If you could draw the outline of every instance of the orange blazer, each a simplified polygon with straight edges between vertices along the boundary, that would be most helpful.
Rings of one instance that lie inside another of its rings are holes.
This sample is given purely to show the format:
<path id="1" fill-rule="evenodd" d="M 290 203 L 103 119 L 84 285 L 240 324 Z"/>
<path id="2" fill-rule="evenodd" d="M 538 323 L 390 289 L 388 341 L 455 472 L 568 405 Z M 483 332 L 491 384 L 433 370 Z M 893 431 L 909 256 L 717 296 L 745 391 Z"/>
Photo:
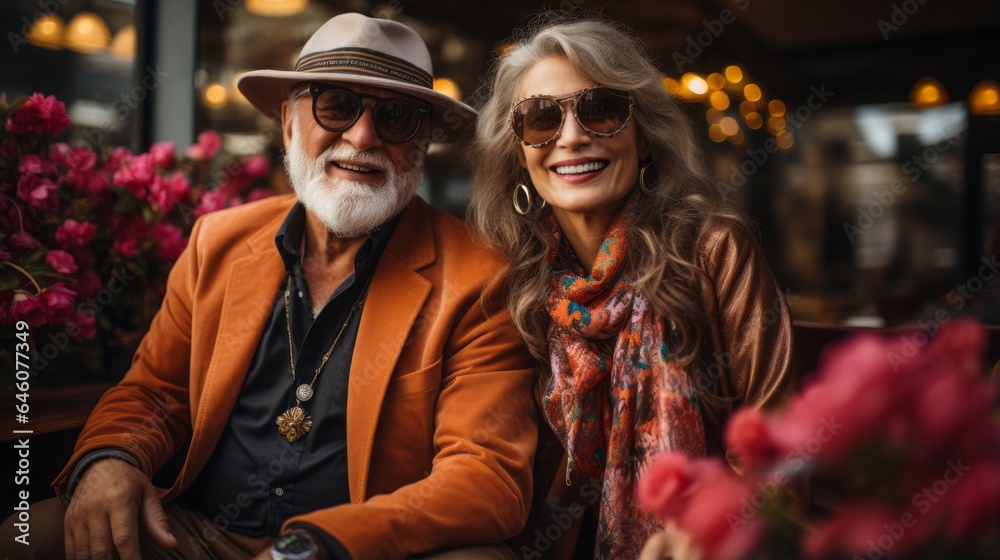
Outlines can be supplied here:
<path id="1" fill-rule="evenodd" d="M 482 288 L 503 265 L 495 256 L 474 244 L 461 222 L 415 197 L 406 209 L 377 266 L 361 321 L 348 384 L 347 443 L 350 503 L 294 517 L 286 523 L 305 522 L 332 534 L 356 558 L 391 558 L 467 544 L 497 542 L 517 534 L 524 525 L 532 494 L 531 468 L 537 439 L 537 415 L 532 392 L 536 367 L 519 342 L 503 304 L 483 305 Z M 207 215 L 195 224 L 188 247 L 170 273 L 165 298 L 124 379 L 103 396 L 83 429 L 70 462 L 52 485 L 62 488 L 73 466 L 88 452 L 102 448 L 121 448 L 133 454 L 149 477 L 176 453 L 187 454 L 175 481 L 160 493 L 165 502 L 175 498 L 195 480 L 215 447 L 238 395 L 285 271 L 273 238 L 296 198 L 288 194 Z"/>

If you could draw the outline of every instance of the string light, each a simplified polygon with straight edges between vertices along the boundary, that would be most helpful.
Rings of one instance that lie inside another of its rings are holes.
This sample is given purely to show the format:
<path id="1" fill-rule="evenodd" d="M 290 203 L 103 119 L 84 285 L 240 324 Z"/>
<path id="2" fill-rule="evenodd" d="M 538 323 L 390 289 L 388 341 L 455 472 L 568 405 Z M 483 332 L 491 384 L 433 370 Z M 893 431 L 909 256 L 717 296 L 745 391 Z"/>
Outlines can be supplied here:
<path id="1" fill-rule="evenodd" d="M 457 101 L 461 101 L 462 97 L 461 89 L 459 87 L 456 82 L 448 78 L 435 78 L 433 81 L 433 89 L 439 93 L 443 94 Z"/>
<path id="2" fill-rule="evenodd" d="M 768 110 L 771 116 L 778 117 L 783 117 L 786 112 L 786 108 L 783 102 L 776 99 L 772 100 L 768 103 Z"/>
<path id="3" fill-rule="evenodd" d="M 245 5 L 247 11 L 256 15 L 271 17 L 280 17 L 293 15 L 304 11 L 308 6 L 308 0 L 246 0 Z"/>
<path id="4" fill-rule="evenodd" d="M 988 80 L 983 80 L 976 84 L 970 93 L 968 101 L 971 114 L 979 116 L 984 115 L 995 115 L 1000 114 L 1000 85 L 996 81 Z"/>
<path id="5" fill-rule="evenodd" d="M 720 90 L 712 93 L 709 98 L 712 107 L 718 110 L 724 110 L 728 108 L 730 104 L 730 97 L 724 92 Z"/>
<path id="6" fill-rule="evenodd" d="M 740 67 L 735 65 L 731 65 L 724 70 L 726 79 L 731 83 L 735 84 L 741 82 L 743 78 L 743 73 Z"/>
<path id="7" fill-rule="evenodd" d="M 65 31 L 65 24 L 59 16 L 52 14 L 47 14 L 38 18 L 30 30 L 28 36 L 28 42 L 35 46 L 53 50 L 62 50 L 63 35 Z"/>
<path id="8" fill-rule="evenodd" d="M 947 95 L 941 82 L 933 78 L 927 77 L 918 81 L 910 92 L 910 100 L 917 108 L 925 108 L 937 106 L 947 103 L 948 99 Z"/>
<path id="9" fill-rule="evenodd" d="M 225 106 L 228 100 L 228 93 L 225 87 L 221 84 L 217 82 L 213 82 L 206 87 L 203 93 L 203 99 L 207 107 L 215 109 Z"/>
<path id="10" fill-rule="evenodd" d="M 80 12 L 70 22 L 66 30 L 64 41 L 64 46 L 69 49 L 86 54 L 99 52 L 107 48 L 111 39 L 107 24 L 97 15 L 92 12 Z"/>
<path id="11" fill-rule="evenodd" d="M 725 85 L 726 81 L 722 74 L 718 73 L 712 73 L 707 77 L 706 81 L 710 89 L 717 90 L 722 89 Z"/>

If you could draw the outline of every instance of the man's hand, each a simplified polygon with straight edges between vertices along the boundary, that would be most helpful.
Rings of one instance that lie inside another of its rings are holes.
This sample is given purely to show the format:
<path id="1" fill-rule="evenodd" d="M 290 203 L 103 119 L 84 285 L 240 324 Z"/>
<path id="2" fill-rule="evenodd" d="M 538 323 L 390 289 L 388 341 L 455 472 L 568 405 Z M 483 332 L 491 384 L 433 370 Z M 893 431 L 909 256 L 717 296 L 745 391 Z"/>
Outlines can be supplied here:
<path id="1" fill-rule="evenodd" d="M 139 544 L 139 518 L 141 514 L 145 528 L 156 543 L 165 548 L 174 549 L 177 545 L 176 539 L 169 531 L 168 520 L 156 491 L 152 484 L 142 472 L 126 462 L 115 458 L 105 458 L 97 461 L 86 470 L 75 490 L 66 512 L 64 527 L 66 559 L 79 560 L 101 560 L 112 558 L 115 551 L 121 560 L 141 560 Z"/>

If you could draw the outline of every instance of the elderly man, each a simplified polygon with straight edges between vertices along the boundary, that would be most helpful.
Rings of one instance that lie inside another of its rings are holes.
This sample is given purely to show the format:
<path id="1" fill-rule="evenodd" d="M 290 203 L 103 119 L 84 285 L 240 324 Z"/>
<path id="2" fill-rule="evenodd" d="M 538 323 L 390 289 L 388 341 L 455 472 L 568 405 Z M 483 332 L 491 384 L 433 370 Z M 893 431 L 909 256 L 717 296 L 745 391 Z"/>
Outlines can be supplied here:
<path id="1" fill-rule="evenodd" d="M 124 560 L 159 558 L 393 558 L 502 541 L 521 531 L 532 494 L 531 466 L 537 437 L 532 391 L 534 367 L 512 332 L 501 302 L 484 301 L 483 288 L 501 264 L 473 243 L 461 222 L 415 198 L 428 143 L 457 139 L 475 117 L 472 109 L 431 90 L 431 62 L 425 45 L 412 30 L 398 23 L 348 13 L 329 20 L 306 44 L 294 71 L 254 71 L 243 76 L 238 87 L 258 109 L 281 118 L 288 174 L 297 196 L 277 197 L 204 216 L 194 227 L 189 246 L 171 272 L 166 297 L 124 380 L 103 397 L 83 431 L 71 460 L 55 483 L 67 501 L 64 526 L 66 558 L 106 558 L 113 550 Z M 451 556 L 502 558 L 513 554 L 501 545 L 450 551 Z M 178 463 L 159 489 L 151 481 L 171 459 Z"/>

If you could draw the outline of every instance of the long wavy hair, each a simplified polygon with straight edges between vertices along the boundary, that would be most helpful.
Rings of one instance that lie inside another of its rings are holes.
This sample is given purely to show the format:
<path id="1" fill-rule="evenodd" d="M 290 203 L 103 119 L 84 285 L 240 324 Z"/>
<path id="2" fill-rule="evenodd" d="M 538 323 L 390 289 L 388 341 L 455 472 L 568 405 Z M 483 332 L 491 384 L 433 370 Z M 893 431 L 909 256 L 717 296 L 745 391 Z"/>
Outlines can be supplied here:
<path id="1" fill-rule="evenodd" d="M 700 358 L 709 319 L 703 311 L 699 286 L 702 273 L 696 262 L 696 251 L 703 234 L 721 218 L 743 223 L 741 216 L 724 208 L 722 192 L 714 186 L 692 137 L 690 126 L 678 103 L 665 91 L 661 76 L 641 42 L 621 24 L 592 19 L 572 19 L 548 15 L 536 20 L 516 43 L 494 61 L 485 84 L 476 95 L 482 102 L 475 137 L 469 153 L 475 169 L 475 186 L 466 221 L 480 240 L 505 257 L 509 264 L 503 289 L 514 323 L 532 354 L 543 363 L 548 363 L 547 334 L 549 319 L 545 309 L 550 272 L 546 257 L 553 241 L 547 216 L 551 209 L 538 210 L 541 201 L 535 196 L 534 211 L 524 216 L 515 213 L 511 204 L 515 187 L 525 176 L 518 159 L 519 143 L 511 132 L 507 117 L 524 74 L 543 58 L 564 56 L 581 74 L 603 86 L 630 92 L 634 103 L 633 122 L 638 134 L 648 142 L 655 171 L 649 195 L 636 184 L 638 212 L 627 233 L 629 274 L 637 291 L 647 297 L 652 308 L 676 332 L 667 342 L 673 358 L 686 367 Z M 700 396 L 709 407 L 718 410 L 728 408 L 716 391 Z"/>

